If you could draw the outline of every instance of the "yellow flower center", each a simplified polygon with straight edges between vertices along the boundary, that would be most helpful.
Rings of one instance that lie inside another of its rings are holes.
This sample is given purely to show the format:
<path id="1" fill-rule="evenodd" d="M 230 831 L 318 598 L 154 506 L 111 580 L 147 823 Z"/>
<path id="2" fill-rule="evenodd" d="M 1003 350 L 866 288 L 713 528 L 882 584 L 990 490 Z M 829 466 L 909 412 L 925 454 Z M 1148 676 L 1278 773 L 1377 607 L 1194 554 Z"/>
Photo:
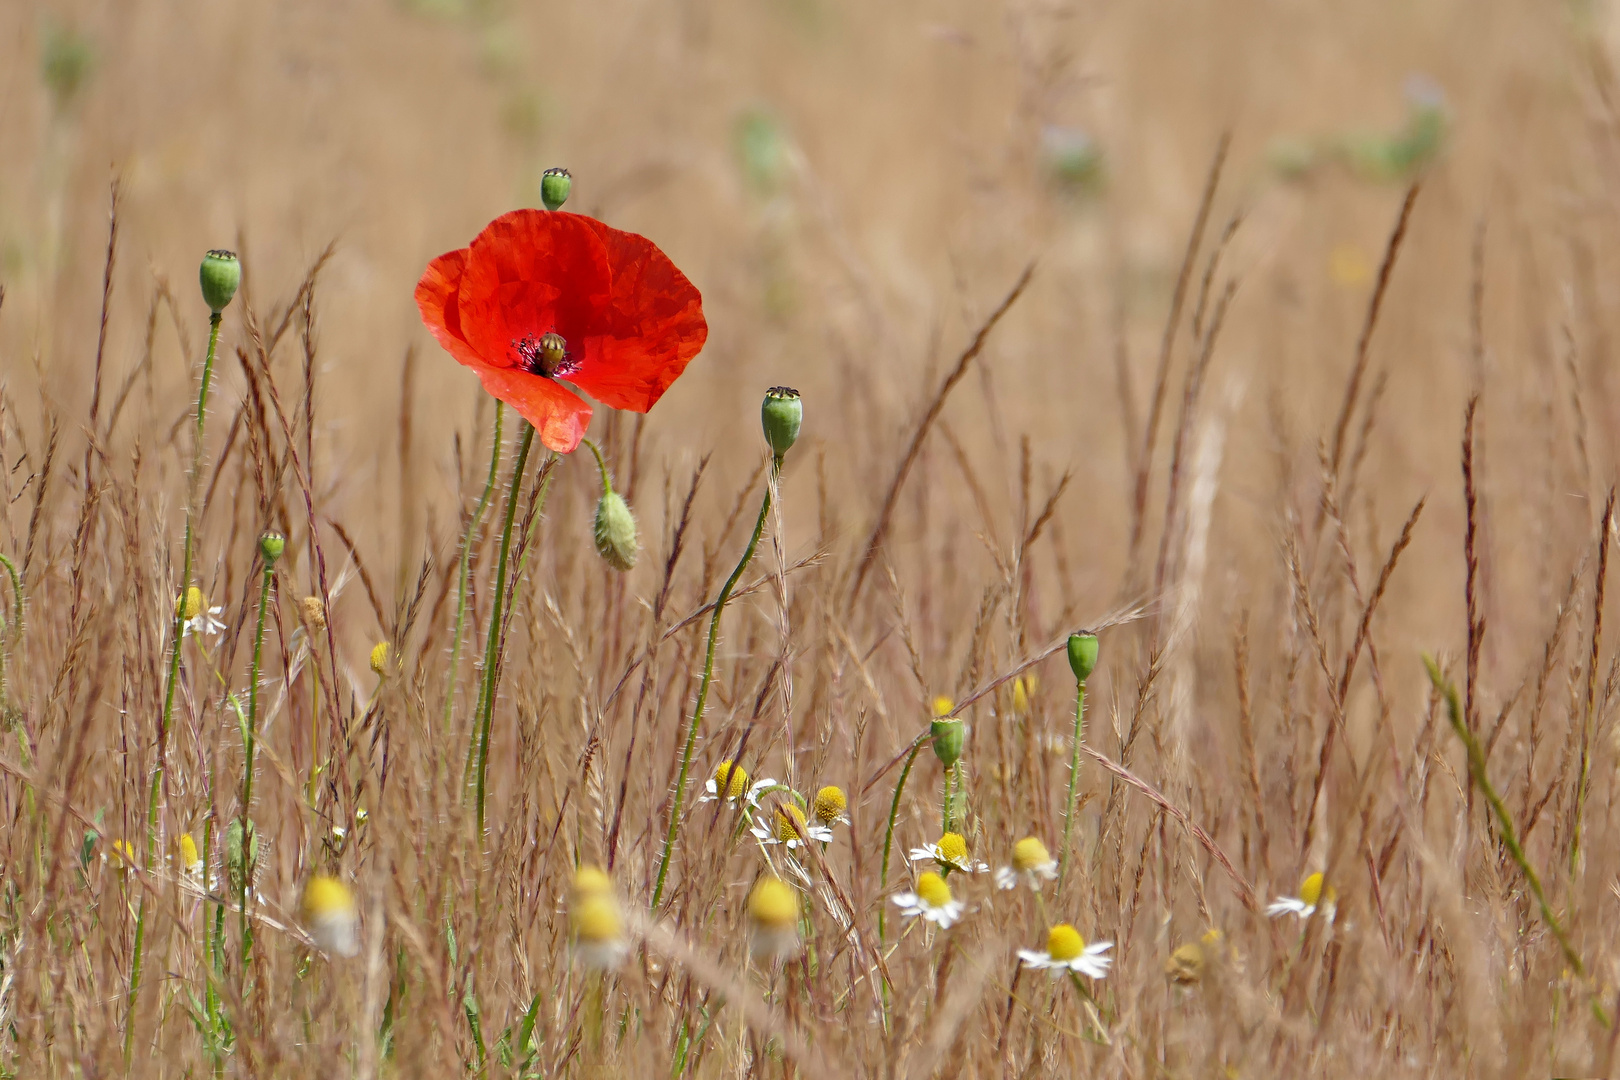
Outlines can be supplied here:
<path id="1" fill-rule="evenodd" d="M 1186 943 L 1174 950 L 1165 966 L 1166 974 L 1176 981 L 1182 983 L 1192 983 L 1199 981 L 1205 962 L 1205 957 L 1201 946 L 1196 943 Z"/>
<path id="2" fill-rule="evenodd" d="M 200 862 L 200 856 L 193 837 L 188 833 L 182 833 L 179 839 L 179 845 L 183 864 L 186 869 Z"/>
<path id="3" fill-rule="evenodd" d="M 136 859 L 132 845 L 127 840 L 115 840 L 112 845 L 113 853 L 121 862 L 130 866 L 135 865 Z"/>
<path id="4" fill-rule="evenodd" d="M 201 589 L 195 586 L 190 586 L 179 603 L 180 614 L 183 619 L 188 620 L 195 618 L 205 610 L 207 606 L 206 598 Z"/>
<path id="5" fill-rule="evenodd" d="M 1047 953 L 1053 959 L 1061 961 L 1071 961 L 1081 956 L 1085 948 L 1085 940 L 1070 924 L 1057 924 L 1049 930 Z"/>
<path id="6" fill-rule="evenodd" d="M 813 804 L 814 815 L 821 823 L 829 825 L 840 817 L 847 807 L 847 796 L 841 788 L 829 785 L 822 788 L 817 792 Z"/>
<path id="7" fill-rule="evenodd" d="M 941 861 L 955 865 L 966 864 L 968 856 L 967 848 L 964 837 L 956 833 L 945 833 L 939 840 L 936 845 Z"/>
<path id="8" fill-rule="evenodd" d="M 795 926 L 798 916 L 798 898 L 794 891 L 778 878 L 768 877 L 760 880 L 751 893 L 748 903 L 749 914 L 756 926 L 766 929 L 779 930 Z"/>
<path id="9" fill-rule="evenodd" d="M 1015 844 L 1012 859 L 1014 869 L 1025 874 L 1051 862 L 1049 851 L 1039 839 L 1034 837 L 1026 837 Z"/>
<path id="10" fill-rule="evenodd" d="M 1030 674 L 1016 678 L 1013 685 L 1013 709 L 1020 714 L 1029 712 L 1031 695 L 1036 691 L 1036 682 L 1034 674 Z"/>
<path id="11" fill-rule="evenodd" d="M 724 786 L 723 796 L 728 799 L 740 798 L 748 788 L 749 775 L 742 767 L 729 760 L 723 760 L 717 766 L 712 775 L 718 792 Z"/>
<path id="12" fill-rule="evenodd" d="M 571 914 L 572 927 L 577 940 L 590 944 L 607 944 L 619 940 L 622 932 L 622 921 L 615 903 L 609 895 L 597 895 L 587 897 L 573 907 Z"/>
<path id="13" fill-rule="evenodd" d="M 1324 875 L 1320 872 L 1314 872 L 1303 881 L 1300 887 L 1299 899 L 1309 906 L 1315 906 L 1325 899 L 1329 903 L 1336 901 L 1336 891 L 1330 886 L 1324 886 Z"/>
<path id="14" fill-rule="evenodd" d="M 352 915 L 355 910 L 354 900 L 347 887 L 335 878 L 324 875 L 316 875 L 310 879 L 305 888 L 302 907 L 305 919 L 314 920 L 331 916 Z"/>
<path id="15" fill-rule="evenodd" d="M 934 698 L 932 704 L 933 718 L 943 718 L 951 716 L 955 708 L 955 704 L 951 698 L 941 695 Z"/>
<path id="16" fill-rule="evenodd" d="M 384 641 L 376 644 L 370 652 L 370 665 L 372 671 L 380 677 L 386 676 L 390 665 L 390 648 L 388 642 Z"/>
<path id="17" fill-rule="evenodd" d="M 1224 937 L 1223 932 L 1218 928 L 1211 927 L 1201 937 L 1202 944 L 1213 946 L 1219 943 Z"/>
<path id="18" fill-rule="evenodd" d="M 939 874 L 932 872 L 925 872 L 918 877 L 916 892 L 919 898 L 930 908 L 942 908 L 953 900 L 950 888 Z"/>
<path id="19" fill-rule="evenodd" d="M 801 833 L 808 827 L 805 816 L 796 805 L 787 804 L 776 809 L 774 817 L 776 839 L 783 843 L 801 839 Z"/>
<path id="20" fill-rule="evenodd" d="M 576 902 L 598 896 L 606 896 L 611 894 L 611 880 L 605 872 L 593 866 L 583 865 L 576 870 L 572 883 L 572 893 Z"/>

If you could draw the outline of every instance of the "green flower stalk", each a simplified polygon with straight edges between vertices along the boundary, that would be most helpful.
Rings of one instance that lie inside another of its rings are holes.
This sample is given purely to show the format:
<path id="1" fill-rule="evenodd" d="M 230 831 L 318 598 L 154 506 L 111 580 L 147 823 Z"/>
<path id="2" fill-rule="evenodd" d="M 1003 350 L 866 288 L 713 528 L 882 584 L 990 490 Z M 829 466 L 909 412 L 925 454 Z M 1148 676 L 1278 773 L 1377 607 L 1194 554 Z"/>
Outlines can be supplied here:
<path id="1" fill-rule="evenodd" d="M 1063 836 L 1060 875 L 1066 872 L 1072 846 L 1071 841 L 1073 820 L 1077 811 L 1077 782 L 1084 731 L 1083 721 L 1086 684 L 1098 661 L 1099 645 L 1096 635 L 1077 633 L 1070 636 L 1067 648 L 1071 669 L 1077 681 L 1076 717 L 1072 742 L 1070 772 Z"/>
<path id="2" fill-rule="evenodd" d="M 236 253 L 223 250 L 208 251 L 198 271 L 203 298 L 210 308 L 210 334 L 197 398 L 195 435 L 189 472 L 179 596 L 187 598 L 191 584 L 195 512 L 204 438 L 207 401 L 218 343 L 223 313 L 240 285 L 241 269 Z M 166 743 L 173 715 L 176 688 L 179 678 L 185 619 L 183 602 L 176 606 L 170 646 L 170 662 L 157 738 L 157 759 L 150 786 L 145 824 L 148 835 L 147 866 L 156 862 L 158 851 L 157 809 L 166 763 Z M 132 1060 L 134 1029 L 143 965 L 146 898 L 144 891 L 138 908 L 128 996 L 124 1048 L 126 1070 Z"/>
<path id="3" fill-rule="evenodd" d="M 772 451 L 771 469 L 755 526 L 743 555 L 722 587 L 714 605 L 708 633 L 704 670 L 684 746 L 665 843 L 656 880 L 651 906 L 656 909 L 663 895 L 669 864 L 679 831 L 685 791 L 696 739 L 712 680 L 718 632 L 724 608 L 755 552 L 769 512 L 785 454 L 797 437 L 802 419 L 802 402 L 797 391 L 775 386 L 767 392 L 762 408 L 762 428 Z"/>
<path id="4" fill-rule="evenodd" d="M 285 538 L 269 531 L 261 536 L 259 546 L 263 567 L 249 688 L 247 720 L 244 733 L 244 769 L 241 818 L 250 832 L 257 729 L 257 708 L 265 621 L 275 563 L 285 550 Z M 252 860 L 256 850 L 256 843 L 251 846 L 239 895 L 241 918 L 242 959 L 244 974 L 250 959 L 252 946 L 252 936 L 248 913 L 246 891 L 254 870 Z"/>
<path id="5" fill-rule="evenodd" d="M 473 542 L 491 498 L 497 479 L 502 447 L 502 432 L 505 403 L 497 399 L 496 404 L 491 462 L 485 488 L 469 521 L 462 545 L 459 573 L 456 615 L 443 713 L 444 734 L 448 737 L 451 731 L 455 694 L 465 626 L 465 619 L 470 579 L 470 560 Z"/>
<path id="6" fill-rule="evenodd" d="M 487 761 L 497 673 L 503 646 L 503 605 L 505 600 L 507 571 L 513 525 L 527 461 L 535 433 L 533 425 L 524 420 L 518 454 L 514 465 L 507 503 L 499 552 L 489 628 L 486 638 L 486 652 L 481 695 L 476 778 L 476 825 L 479 837 L 484 835 L 487 786 Z"/>

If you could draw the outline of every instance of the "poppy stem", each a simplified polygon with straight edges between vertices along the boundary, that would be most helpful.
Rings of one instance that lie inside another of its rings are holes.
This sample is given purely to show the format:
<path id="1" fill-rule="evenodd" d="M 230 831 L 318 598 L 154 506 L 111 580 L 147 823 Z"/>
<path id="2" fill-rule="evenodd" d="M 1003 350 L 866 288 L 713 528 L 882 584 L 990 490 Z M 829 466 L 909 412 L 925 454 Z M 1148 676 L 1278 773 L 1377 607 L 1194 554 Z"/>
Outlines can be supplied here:
<path id="1" fill-rule="evenodd" d="M 241 947 L 244 984 L 253 946 L 253 939 L 247 904 L 247 891 L 255 870 L 253 857 L 251 812 L 257 731 L 258 694 L 266 612 L 272 583 L 274 562 L 265 558 L 254 642 L 244 747 L 245 755 L 242 796 L 243 846 L 243 872 L 239 898 L 241 910 Z"/>
<path id="2" fill-rule="evenodd" d="M 193 558 L 193 522 L 203 448 L 207 398 L 221 329 L 222 313 L 214 310 L 210 317 L 210 334 L 200 384 L 196 410 L 196 431 L 189 474 L 182 558 L 182 571 L 172 631 L 170 662 L 163 709 L 157 734 L 157 759 L 151 780 L 145 822 L 148 839 L 147 866 L 155 865 L 158 845 L 157 812 L 165 765 L 167 737 L 173 714 L 176 687 L 180 676 L 181 651 L 186 620 L 185 611 L 190 589 Z M 132 1061 L 134 1031 L 144 956 L 146 895 L 143 891 L 136 918 L 135 940 L 131 966 L 123 1049 L 126 1069 Z"/>
<path id="3" fill-rule="evenodd" d="M 492 452 L 486 485 L 467 527 L 463 540 L 460 563 L 456 616 L 444 707 L 443 723 L 446 737 L 450 736 L 465 622 L 465 618 L 470 578 L 470 559 L 473 543 L 492 495 L 497 478 L 502 446 L 502 432 L 505 403 L 497 399 L 496 403 Z"/>
<path id="4" fill-rule="evenodd" d="M 486 785 L 488 751 L 497 674 L 503 641 L 502 607 L 506 592 L 506 577 L 512 530 L 526 465 L 535 432 L 533 425 L 524 420 L 522 427 L 522 436 L 509 487 L 496 575 L 489 629 L 487 634 L 483 686 L 480 702 L 481 716 L 476 779 L 476 822 L 478 835 L 482 837 L 485 829 Z"/>
<path id="5" fill-rule="evenodd" d="M 1071 753 L 1070 773 L 1065 814 L 1060 872 L 1060 881 L 1065 877 L 1071 850 L 1071 836 L 1073 820 L 1076 813 L 1077 779 L 1084 733 L 1084 718 L 1085 682 L 1078 682 L 1077 689 L 1076 714 Z"/>
<path id="6" fill-rule="evenodd" d="M 771 469 L 758 517 L 748 544 L 739 562 L 719 592 L 712 613 L 708 635 L 704 671 L 685 742 L 668 829 L 651 904 L 656 909 L 662 897 L 672 852 L 678 836 L 685 790 L 698 731 L 712 679 L 718 632 L 722 614 L 731 594 L 755 552 L 772 502 L 772 492 L 783 462 L 783 453 L 775 453 L 773 457 Z"/>
<path id="7" fill-rule="evenodd" d="M 595 457 L 599 468 L 603 489 L 604 496 L 613 492 L 611 476 L 605 463 L 605 459 L 597 445 L 590 438 L 585 438 L 581 441 L 589 448 Z"/>

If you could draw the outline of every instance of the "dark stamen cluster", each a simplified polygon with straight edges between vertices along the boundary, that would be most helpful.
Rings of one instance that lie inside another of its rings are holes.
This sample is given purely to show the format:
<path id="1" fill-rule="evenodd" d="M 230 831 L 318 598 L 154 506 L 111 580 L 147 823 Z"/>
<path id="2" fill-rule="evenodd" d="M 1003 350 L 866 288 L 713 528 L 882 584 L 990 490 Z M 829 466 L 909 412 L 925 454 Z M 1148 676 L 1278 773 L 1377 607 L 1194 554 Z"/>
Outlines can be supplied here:
<path id="1" fill-rule="evenodd" d="M 528 372 L 550 378 L 564 377 L 578 368 L 578 361 L 568 353 L 565 339 L 553 331 L 540 336 L 527 335 L 511 344 L 518 358 L 519 365 Z"/>

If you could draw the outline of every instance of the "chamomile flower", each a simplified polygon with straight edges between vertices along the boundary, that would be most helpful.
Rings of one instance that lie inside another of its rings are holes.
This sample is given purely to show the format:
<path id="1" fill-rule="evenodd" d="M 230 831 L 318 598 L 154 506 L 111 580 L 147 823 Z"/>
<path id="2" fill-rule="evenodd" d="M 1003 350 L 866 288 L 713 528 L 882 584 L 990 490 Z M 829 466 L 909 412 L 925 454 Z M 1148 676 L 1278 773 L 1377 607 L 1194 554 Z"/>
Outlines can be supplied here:
<path id="1" fill-rule="evenodd" d="M 751 949 L 755 959 L 789 958 L 799 951 L 799 938 L 798 927 L 800 908 L 799 895 L 778 877 L 761 878 L 751 892 L 748 902 L 748 913 L 752 930 Z"/>
<path id="2" fill-rule="evenodd" d="M 791 851 L 809 840 L 831 841 L 833 837 L 831 830 L 825 826 L 809 824 L 804 813 L 793 803 L 785 803 L 776 808 L 772 816 L 772 829 L 757 825 L 749 831 L 763 844 L 770 845 L 783 844 Z"/>
<path id="3" fill-rule="evenodd" d="M 112 856 L 112 863 L 121 874 L 133 869 L 138 865 L 135 851 L 129 840 L 119 839 L 112 842 L 111 846 Z"/>
<path id="4" fill-rule="evenodd" d="M 337 878 L 317 874 L 307 881 L 302 898 L 302 916 L 307 930 L 317 946 L 326 954 L 352 958 L 359 952 L 358 927 L 358 907 L 350 890 Z"/>
<path id="5" fill-rule="evenodd" d="M 962 902 L 953 898 L 950 888 L 941 875 L 933 872 L 925 872 L 918 876 L 915 892 L 898 893 L 890 899 L 900 907 L 902 916 L 911 917 L 919 916 L 944 928 L 948 928 L 961 918 L 965 908 Z"/>
<path id="6" fill-rule="evenodd" d="M 1273 918 L 1289 914 L 1297 915 L 1301 918 L 1309 918 L 1320 904 L 1323 908 L 1324 917 L 1331 923 L 1335 915 L 1336 891 L 1330 886 L 1325 886 L 1323 873 L 1314 871 L 1301 882 L 1299 897 L 1280 897 L 1266 908 L 1267 915 Z"/>
<path id="7" fill-rule="evenodd" d="M 178 841 L 183 872 L 194 878 L 200 878 L 203 870 L 203 864 L 196 843 L 190 833 L 182 833 Z"/>
<path id="8" fill-rule="evenodd" d="M 608 874 L 594 867 L 582 866 L 576 872 L 572 883 L 569 909 L 570 931 L 574 956 L 587 967 L 605 969 L 615 967 L 629 949 L 623 930 L 623 921 Z"/>
<path id="9" fill-rule="evenodd" d="M 219 617 L 223 611 L 223 606 L 209 606 L 205 594 L 197 586 L 189 586 L 183 597 L 176 600 L 180 616 L 184 620 L 183 633 L 204 637 L 217 633 L 225 629 L 226 625 Z"/>
<path id="10" fill-rule="evenodd" d="M 1008 890 L 1015 888 L 1021 878 L 1032 890 L 1040 891 L 1043 881 L 1056 879 L 1058 865 L 1042 841 L 1035 837 L 1027 837 L 1014 844 L 1012 865 L 998 869 L 994 878 L 999 889 Z"/>
<path id="11" fill-rule="evenodd" d="M 988 864 L 973 860 L 968 853 L 964 836 L 948 831 L 935 843 L 912 849 L 910 853 L 912 860 L 931 859 L 945 871 L 953 870 L 965 873 L 985 872 L 989 869 Z"/>
<path id="12" fill-rule="evenodd" d="M 848 804 L 846 793 L 840 787 L 829 785 L 821 788 L 817 793 L 812 804 L 812 810 L 815 818 L 821 825 L 829 827 L 835 824 L 850 824 L 849 818 L 846 812 Z"/>
<path id="13" fill-rule="evenodd" d="M 699 803 L 715 801 L 721 797 L 720 784 L 725 783 L 724 801 L 735 803 L 741 801 L 752 807 L 756 807 L 761 794 L 776 784 L 774 779 L 767 778 L 750 784 L 750 776 L 744 768 L 728 759 L 720 762 L 715 768 L 705 786 L 706 794 L 699 799 Z"/>
<path id="14" fill-rule="evenodd" d="M 1112 947 L 1112 942 L 1098 942 L 1088 945 L 1080 934 L 1070 924 L 1060 924 L 1050 927 L 1046 951 L 1020 949 L 1017 954 L 1026 968 L 1049 970 L 1055 977 L 1071 971 L 1096 979 L 1105 978 L 1112 961 L 1106 954 Z"/>

